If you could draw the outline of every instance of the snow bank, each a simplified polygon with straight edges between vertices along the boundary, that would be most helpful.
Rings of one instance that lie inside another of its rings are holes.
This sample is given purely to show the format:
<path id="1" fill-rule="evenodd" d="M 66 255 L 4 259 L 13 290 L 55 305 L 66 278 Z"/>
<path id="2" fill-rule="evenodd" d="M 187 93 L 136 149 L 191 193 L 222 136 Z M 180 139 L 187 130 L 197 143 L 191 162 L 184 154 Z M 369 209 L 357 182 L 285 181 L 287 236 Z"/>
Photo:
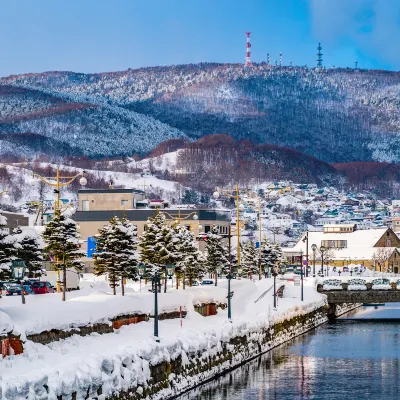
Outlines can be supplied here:
<path id="1" fill-rule="evenodd" d="M 267 290 L 274 284 L 272 278 L 254 282 L 247 280 L 232 280 L 231 289 L 234 293 L 232 300 L 232 322 L 227 321 L 227 310 L 219 311 L 216 316 L 204 317 L 193 311 L 192 303 L 206 299 L 226 300 L 227 280 L 221 280 L 218 287 L 195 287 L 159 295 L 161 307 L 184 304 L 188 307 L 188 314 L 181 327 L 179 320 L 159 321 L 160 343 L 154 342 L 152 321 L 126 326 L 112 333 L 102 335 L 94 334 L 82 337 L 76 335 L 67 339 L 43 345 L 27 341 L 23 355 L 8 357 L 0 362 L 0 398 L 6 400 L 52 398 L 62 395 L 69 399 L 75 391 L 77 400 L 85 399 L 89 387 L 91 396 L 95 395 L 97 388 L 101 387 L 104 396 L 140 385 L 145 387 L 150 377 L 151 366 L 181 357 L 183 366 L 196 360 L 202 363 L 209 362 L 210 357 L 221 355 L 222 345 L 230 349 L 230 339 L 248 336 L 249 354 L 259 354 L 261 345 L 267 351 L 272 344 L 265 343 L 263 333 L 277 323 L 304 315 L 323 306 L 326 301 L 326 296 L 316 293 L 313 280 L 305 279 L 304 302 L 299 301 L 301 287 L 286 283 L 284 297 L 278 299 L 278 309 L 273 309 L 273 293 Z M 92 323 L 107 316 L 135 310 L 152 311 L 154 294 L 137 293 L 124 297 L 115 296 L 96 290 L 86 295 L 79 294 L 62 304 L 58 294 L 27 297 L 28 304 L 23 308 L 15 297 L 1 303 L 1 311 L 8 316 L 19 331 L 35 331 L 91 321 Z M 283 334 L 275 345 L 301 332 L 306 327 L 295 325 L 287 337 Z M 246 359 L 244 354 L 236 354 L 231 361 L 234 365 Z M 256 299 L 266 292 L 265 296 L 255 304 Z M 223 370 L 223 364 L 220 365 L 215 372 Z M 177 386 L 189 384 L 177 381 Z M 163 398 L 161 391 L 156 398 Z"/>

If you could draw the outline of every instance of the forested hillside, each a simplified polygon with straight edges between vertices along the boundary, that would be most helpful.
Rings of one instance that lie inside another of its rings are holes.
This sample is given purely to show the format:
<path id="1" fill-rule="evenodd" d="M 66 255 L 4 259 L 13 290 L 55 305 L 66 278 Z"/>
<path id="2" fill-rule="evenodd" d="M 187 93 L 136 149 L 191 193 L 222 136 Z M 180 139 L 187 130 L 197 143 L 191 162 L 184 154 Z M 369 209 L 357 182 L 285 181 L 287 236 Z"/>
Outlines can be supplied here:
<path id="1" fill-rule="evenodd" d="M 238 64 L 198 64 L 166 67 L 158 67 L 99 74 L 80 74 L 68 72 L 51 72 L 13 76 L 0 80 L 0 153 L 15 151 L 27 153 L 31 150 L 45 153 L 48 142 L 59 155 L 85 155 L 93 157 L 140 154 L 149 152 L 163 141 L 175 138 L 196 139 L 205 135 L 223 133 L 238 139 L 247 139 L 259 144 L 272 144 L 289 147 L 327 162 L 374 161 L 400 162 L 399 140 L 400 128 L 400 73 L 395 72 L 342 69 L 331 69 L 320 71 L 303 67 L 278 67 L 262 64 L 247 68 Z M 17 91 L 13 94 L 10 87 Z"/>

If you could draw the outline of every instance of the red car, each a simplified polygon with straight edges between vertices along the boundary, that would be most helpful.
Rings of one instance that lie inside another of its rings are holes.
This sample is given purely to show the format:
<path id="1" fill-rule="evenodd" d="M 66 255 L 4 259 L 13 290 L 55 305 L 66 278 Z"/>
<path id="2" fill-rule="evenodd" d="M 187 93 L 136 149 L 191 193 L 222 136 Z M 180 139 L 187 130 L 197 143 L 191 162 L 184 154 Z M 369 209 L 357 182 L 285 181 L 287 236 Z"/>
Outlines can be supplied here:
<path id="1" fill-rule="evenodd" d="M 53 293 L 55 292 L 54 288 L 49 282 L 43 281 L 37 281 L 32 283 L 31 287 L 35 294 L 40 294 Z"/>

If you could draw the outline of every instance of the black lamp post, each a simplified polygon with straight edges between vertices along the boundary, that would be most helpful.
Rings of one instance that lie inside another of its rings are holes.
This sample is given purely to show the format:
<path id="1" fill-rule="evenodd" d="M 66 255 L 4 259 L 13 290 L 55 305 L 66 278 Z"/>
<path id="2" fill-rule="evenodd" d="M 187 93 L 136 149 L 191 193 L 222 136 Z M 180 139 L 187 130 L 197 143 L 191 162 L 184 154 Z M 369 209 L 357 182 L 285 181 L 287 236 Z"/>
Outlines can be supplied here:
<path id="1" fill-rule="evenodd" d="M 314 279 L 316 275 L 315 267 L 316 255 L 317 246 L 318 245 L 314 244 L 311 246 L 313 253 L 313 275 Z"/>
<path id="2" fill-rule="evenodd" d="M 24 289 L 22 281 L 24 276 L 25 276 L 26 266 L 23 260 L 21 259 L 16 259 L 12 261 L 12 265 L 11 267 L 13 276 L 17 281 L 20 285 L 22 304 L 25 304 L 25 296 Z"/>
<path id="3" fill-rule="evenodd" d="M 233 296 L 233 292 L 231 292 L 231 279 L 233 279 L 235 268 L 232 268 L 231 264 L 229 267 L 229 272 L 227 276 L 228 282 L 228 297 L 227 295 L 228 301 L 228 320 L 231 321 L 232 317 L 231 303 L 231 299 Z M 237 268 L 237 270 L 241 269 L 239 265 Z"/>
<path id="4" fill-rule="evenodd" d="M 304 299 L 304 293 L 303 288 L 304 290 L 303 281 L 303 274 L 304 276 L 303 271 L 303 252 L 301 252 L 301 301 L 305 300 Z"/>
<path id="5" fill-rule="evenodd" d="M 156 341 L 159 342 L 158 325 L 158 284 L 160 280 L 160 272 L 159 268 L 155 267 L 154 271 L 151 271 L 150 275 L 154 290 L 155 297 L 154 298 L 154 336 L 157 338 Z M 139 276 L 142 278 L 146 273 L 146 265 L 143 263 L 139 263 L 138 268 Z M 169 267 L 173 274 L 174 268 L 173 263 L 169 265 Z"/>
<path id="6" fill-rule="evenodd" d="M 321 257 L 321 273 L 323 277 L 324 275 L 324 269 L 323 271 L 324 263 L 324 255 L 326 251 L 326 250 L 325 246 L 321 245 L 319 251 L 320 249 Z"/>
<path id="7" fill-rule="evenodd" d="M 276 308 L 276 278 L 278 274 L 279 270 L 278 272 L 278 267 L 275 265 L 272 269 L 272 273 L 274 280 L 274 308 Z"/>

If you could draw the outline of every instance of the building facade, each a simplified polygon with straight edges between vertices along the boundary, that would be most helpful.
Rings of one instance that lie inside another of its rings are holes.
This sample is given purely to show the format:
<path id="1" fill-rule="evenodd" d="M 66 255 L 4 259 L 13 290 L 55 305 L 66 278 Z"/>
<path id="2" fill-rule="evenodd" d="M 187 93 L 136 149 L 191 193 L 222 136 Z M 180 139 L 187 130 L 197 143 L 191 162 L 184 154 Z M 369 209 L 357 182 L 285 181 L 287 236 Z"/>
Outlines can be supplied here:
<path id="1" fill-rule="evenodd" d="M 199 233 L 207 233 L 214 225 L 218 226 L 219 230 L 222 235 L 228 235 L 231 220 L 230 211 L 222 209 L 209 209 L 205 210 L 189 208 L 165 208 L 151 209 L 135 208 L 136 203 L 144 200 L 145 193 L 134 189 L 125 189 L 89 190 L 85 189 L 78 191 L 78 197 L 80 210 L 76 212 L 75 217 L 82 242 L 82 250 L 90 256 L 85 259 L 85 272 L 91 272 L 93 265 L 93 260 L 91 254 L 93 250 L 88 243 L 93 243 L 92 239 L 98 232 L 102 228 L 115 216 L 119 218 L 125 217 L 137 227 L 138 237 L 144 232 L 146 224 L 149 218 L 153 217 L 159 212 L 163 213 L 168 221 L 174 222 L 178 221 L 198 237 Z M 204 241 L 199 241 L 199 249 L 204 251 Z M 124 202 L 128 201 L 130 207 Z"/>

